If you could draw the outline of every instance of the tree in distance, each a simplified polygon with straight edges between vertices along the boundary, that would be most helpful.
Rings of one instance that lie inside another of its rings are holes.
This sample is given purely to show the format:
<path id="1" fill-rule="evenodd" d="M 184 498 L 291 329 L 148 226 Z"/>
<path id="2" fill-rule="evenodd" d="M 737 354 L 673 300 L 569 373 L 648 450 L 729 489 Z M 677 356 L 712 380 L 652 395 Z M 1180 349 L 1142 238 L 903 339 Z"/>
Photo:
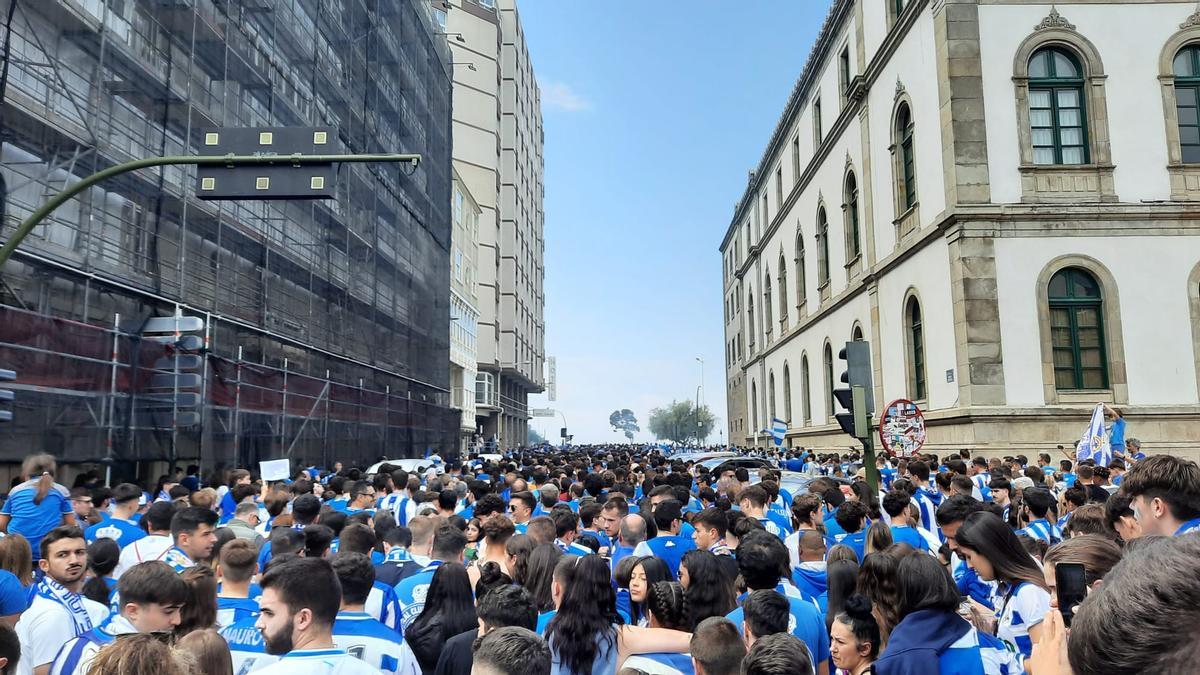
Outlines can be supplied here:
<path id="1" fill-rule="evenodd" d="M 674 401 L 668 406 L 652 409 L 649 419 L 649 431 L 659 439 L 665 439 L 679 443 L 700 442 L 710 434 L 715 424 L 716 419 L 707 406 L 703 405 L 698 408 L 690 401 Z"/>
<path id="2" fill-rule="evenodd" d="M 609 422 L 614 431 L 623 432 L 626 438 L 631 441 L 634 439 L 634 434 L 640 430 L 636 417 L 632 411 L 628 409 L 615 410 L 610 415 Z"/>

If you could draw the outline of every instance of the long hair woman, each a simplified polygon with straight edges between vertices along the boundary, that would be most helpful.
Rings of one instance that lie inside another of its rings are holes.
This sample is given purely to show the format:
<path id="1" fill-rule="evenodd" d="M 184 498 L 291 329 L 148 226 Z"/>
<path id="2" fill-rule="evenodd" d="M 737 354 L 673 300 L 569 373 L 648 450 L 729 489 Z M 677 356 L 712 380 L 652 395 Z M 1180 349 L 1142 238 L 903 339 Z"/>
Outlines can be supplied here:
<path id="1" fill-rule="evenodd" d="M 535 546 L 532 540 L 526 535 L 521 534 L 510 537 L 505 545 L 506 561 L 506 568 L 515 583 L 524 586 L 528 568 L 528 558 Z"/>
<path id="2" fill-rule="evenodd" d="M 689 618 L 689 606 L 682 585 L 677 582 L 669 581 L 660 581 L 653 584 L 647 593 L 646 604 L 648 623 L 650 627 L 684 631 L 689 631 L 692 625 Z"/>
<path id="3" fill-rule="evenodd" d="M 655 583 L 662 581 L 670 581 L 674 578 L 668 565 L 662 560 L 654 556 L 646 556 L 639 559 L 633 566 L 629 585 L 631 605 L 631 619 L 633 624 L 642 625 L 646 624 L 645 604 L 649 588 Z"/>
<path id="4" fill-rule="evenodd" d="M 55 458 L 48 454 L 36 454 L 25 458 L 22 465 L 22 474 L 26 480 L 12 489 L 0 510 L 0 532 L 21 535 L 29 542 L 33 561 L 40 560 L 40 540 L 51 530 L 61 525 L 76 526 L 69 490 L 54 480 L 57 469 Z"/>
<path id="5" fill-rule="evenodd" d="M 28 588 L 33 584 L 33 566 L 30 546 L 27 540 L 21 535 L 12 534 L 6 537 L 0 538 L 0 568 L 14 574 L 23 587 Z"/>
<path id="6" fill-rule="evenodd" d="M 685 592 L 689 610 L 690 624 L 686 629 L 692 632 L 703 619 L 715 616 L 723 617 L 736 608 L 736 596 L 733 584 L 734 580 L 729 578 L 715 555 L 709 551 L 692 549 L 683 556 L 680 566 L 680 582 Z"/>
<path id="7" fill-rule="evenodd" d="M 837 614 L 843 611 L 844 603 L 855 592 L 859 567 L 849 560 L 839 560 L 827 565 L 827 605 L 825 617 L 826 629 L 830 629 Z"/>
<path id="8" fill-rule="evenodd" d="M 855 594 L 846 600 L 843 611 L 836 616 L 832 626 L 830 640 L 830 653 L 835 666 L 847 675 L 866 675 L 872 672 L 871 666 L 880 653 L 880 629 L 873 613 L 871 601 L 863 595 Z"/>
<path id="9" fill-rule="evenodd" d="M 554 608 L 552 589 L 554 569 L 563 555 L 561 550 L 553 544 L 539 544 L 529 556 L 528 568 L 523 585 L 533 597 L 535 605 L 540 614 L 551 612 Z"/>
<path id="10" fill-rule="evenodd" d="M 995 635 L 1014 648 L 1026 659 L 1031 655 L 1032 646 L 1040 637 L 1041 623 L 1050 607 L 1050 597 L 1043 572 L 1034 559 L 1024 548 L 1017 536 L 998 515 L 988 512 L 975 512 L 966 518 L 955 537 L 959 554 L 983 581 L 997 581 L 997 586 L 992 603 L 996 611 Z"/>
<path id="11" fill-rule="evenodd" d="M 1054 592 L 1056 588 L 1056 566 L 1060 563 L 1077 563 L 1083 565 L 1086 585 L 1089 593 L 1099 586 L 1104 576 L 1122 559 L 1122 549 L 1108 536 L 1093 534 L 1083 534 L 1071 537 L 1049 548 L 1044 557 L 1043 564 L 1044 579 L 1051 594 L 1051 605 L 1056 607 L 1057 599 Z"/>
<path id="12" fill-rule="evenodd" d="M 880 654 L 873 667 L 875 675 L 893 675 L 899 673 L 919 673 L 931 675 L 948 675 L 966 672 L 986 673 L 1023 671 L 1020 656 L 1008 650 L 1002 641 L 991 635 L 979 631 L 957 614 L 960 598 L 957 586 L 948 571 L 932 555 L 909 555 L 900 560 L 898 570 L 900 603 L 899 608 L 900 621 L 892 631 L 887 645 Z M 971 649 L 950 649 L 959 641 L 976 646 Z"/>
<path id="13" fill-rule="evenodd" d="M 869 556 L 872 553 L 885 550 L 893 544 L 893 537 L 890 528 L 886 522 L 881 519 L 873 521 L 867 531 L 865 546 L 865 556 Z"/>
<path id="14" fill-rule="evenodd" d="M 480 537 L 477 544 L 477 552 L 476 561 L 467 569 L 474 583 L 478 582 L 482 565 L 488 562 L 494 562 L 499 566 L 502 573 L 515 577 L 514 571 L 509 567 L 508 543 L 512 540 L 515 533 L 515 527 L 511 520 L 501 514 L 492 514 L 479 521 L 479 527 Z"/>
<path id="15" fill-rule="evenodd" d="M 194 672 L 206 675 L 233 675 L 233 667 L 230 649 L 225 639 L 213 628 L 191 632 L 177 642 L 177 650 L 190 654 L 198 668 Z"/>
<path id="16" fill-rule="evenodd" d="M 876 646 L 880 648 L 884 647 L 892 629 L 899 621 L 899 583 L 898 576 L 899 558 L 888 552 L 880 552 L 867 555 L 858 573 L 857 592 L 870 600 L 880 636 Z"/>
<path id="17" fill-rule="evenodd" d="M 423 673 L 428 674 L 433 672 L 447 639 L 477 627 L 477 618 L 469 580 L 465 567 L 457 563 L 444 563 L 437 568 L 429 588 L 423 611 L 405 631 L 404 639 L 418 661 Z"/>
<path id="18" fill-rule="evenodd" d="M 681 631 L 659 628 L 642 628 L 622 625 L 615 608 L 615 598 L 608 563 L 597 555 L 563 556 L 554 573 L 554 594 L 557 612 L 545 631 L 546 640 L 551 650 L 553 675 L 612 675 L 616 665 L 628 655 L 658 653 L 687 653 L 690 634 Z"/>
<path id="19" fill-rule="evenodd" d="M 179 576 L 188 584 L 188 600 L 180 610 L 180 622 L 174 630 L 176 637 L 182 637 L 194 631 L 216 628 L 218 606 L 217 598 L 217 582 L 215 574 L 211 568 L 202 564 L 184 570 Z"/>

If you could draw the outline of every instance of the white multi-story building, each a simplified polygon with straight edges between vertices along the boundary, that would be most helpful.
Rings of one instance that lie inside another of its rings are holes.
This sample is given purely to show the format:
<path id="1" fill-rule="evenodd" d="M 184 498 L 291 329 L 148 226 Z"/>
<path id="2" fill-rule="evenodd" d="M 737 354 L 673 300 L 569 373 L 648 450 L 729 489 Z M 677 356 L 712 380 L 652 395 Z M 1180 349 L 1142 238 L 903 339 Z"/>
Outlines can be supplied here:
<path id="1" fill-rule="evenodd" d="M 901 397 L 916 401 L 925 412 L 930 450 L 972 448 L 985 453 L 1041 452 L 1077 439 L 1097 401 L 1125 410 L 1129 435 L 1158 451 L 1193 452 L 1200 437 L 1200 13 L 1195 2 L 975 0 L 834 0 L 817 42 L 722 242 L 730 437 L 751 444 L 773 416 L 788 421 L 788 446 L 842 449 L 850 443 L 832 419 L 836 354 L 845 341 L 861 338 L 871 341 L 875 408 Z"/>
<path id="2" fill-rule="evenodd" d="M 436 19 L 443 28 L 454 57 L 453 162 L 462 182 L 479 206 L 478 265 L 478 323 L 475 425 L 483 438 L 511 448 L 527 441 L 529 394 L 543 391 L 544 346 L 543 136 L 539 91 L 514 0 L 436 0 L 430 5 Z"/>
<path id="3" fill-rule="evenodd" d="M 451 406 L 461 411 L 459 427 L 459 450 L 465 452 L 476 434 L 476 392 L 478 328 L 479 317 L 478 302 L 478 249 L 480 209 L 455 170 L 453 174 L 452 203 L 453 228 L 452 232 L 450 322 L 450 383 L 452 394 Z"/>

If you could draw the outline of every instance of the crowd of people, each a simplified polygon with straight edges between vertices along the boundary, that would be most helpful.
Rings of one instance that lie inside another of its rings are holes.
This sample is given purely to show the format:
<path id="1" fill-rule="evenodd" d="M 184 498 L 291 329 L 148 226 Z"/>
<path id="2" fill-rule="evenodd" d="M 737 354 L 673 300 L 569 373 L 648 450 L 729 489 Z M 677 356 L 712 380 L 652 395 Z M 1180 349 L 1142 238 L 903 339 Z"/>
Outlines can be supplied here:
<path id="1" fill-rule="evenodd" d="M 306 467 L 286 481 L 263 481 L 242 468 L 203 478 L 195 465 L 151 485 L 102 486 L 96 474 L 81 473 L 70 490 L 56 481 L 58 469 L 51 455 L 30 455 L 0 511 L 0 675 L 393 674 L 414 675 L 827 675 L 1192 673 L 1200 650 L 1200 465 L 1172 455 L 1131 453 L 1102 466 L 1049 457 L 978 458 L 965 451 L 944 457 L 878 458 L 870 480 L 858 456 L 776 451 L 774 467 L 742 468 L 739 453 L 713 464 L 646 445 L 518 449 L 496 459 L 465 457 L 412 472 L 386 461 L 370 474 L 360 466 Z M 1081 571 L 1086 594 L 1059 607 L 1059 569 Z"/>

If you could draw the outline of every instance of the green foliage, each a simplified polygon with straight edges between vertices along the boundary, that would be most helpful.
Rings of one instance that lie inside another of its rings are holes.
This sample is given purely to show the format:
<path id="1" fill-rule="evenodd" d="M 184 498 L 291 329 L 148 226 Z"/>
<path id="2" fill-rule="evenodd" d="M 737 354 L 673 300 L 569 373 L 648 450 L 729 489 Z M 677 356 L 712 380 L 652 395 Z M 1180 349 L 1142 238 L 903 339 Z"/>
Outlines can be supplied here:
<path id="1" fill-rule="evenodd" d="M 691 400 L 673 401 L 670 405 L 651 410 L 649 421 L 649 431 L 659 439 L 665 439 L 681 443 L 700 442 L 709 435 L 715 426 L 716 418 L 706 405 L 696 408 Z"/>

